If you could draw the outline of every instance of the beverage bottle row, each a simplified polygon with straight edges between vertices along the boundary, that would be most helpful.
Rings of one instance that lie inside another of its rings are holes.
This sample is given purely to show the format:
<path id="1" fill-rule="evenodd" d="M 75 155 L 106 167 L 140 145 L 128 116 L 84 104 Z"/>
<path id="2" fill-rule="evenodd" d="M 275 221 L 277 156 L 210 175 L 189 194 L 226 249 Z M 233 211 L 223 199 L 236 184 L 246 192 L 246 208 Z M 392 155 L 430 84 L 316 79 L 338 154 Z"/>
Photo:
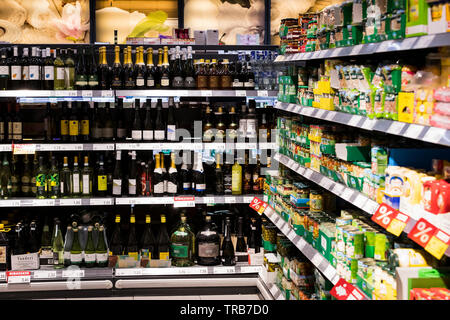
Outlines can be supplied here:
<path id="1" fill-rule="evenodd" d="M 236 61 L 212 59 L 193 59 L 193 52 L 191 47 L 184 48 L 176 47 L 170 49 L 166 46 L 157 50 L 157 57 L 154 61 L 154 53 L 152 48 L 136 47 L 134 51 L 131 46 L 126 46 L 121 54 L 119 45 L 114 47 L 114 60 L 109 62 L 106 46 L 99 47 L 97 55 L 95 47 L 71 49 L 56 49 L 32 47 L 20 50 L 16 45 L 7 49 L 3 49 L 0 54 L 0 90 L 17 90 L 21 89 L 44 90 L 92 90 L 99 89 L 103 90 L 134 89 L 178 89 L 182 88 L 191 89 L 227 89 L 248 90 L 261 89 L 272 90 L 276 89 L 276 75 L 270 66 L 275 58 L 275 54 L 268 51 L 260 52 L 253 51 L 250 55 L 243 53 L 239 53 Z"/>
<path id="2" fill-rule="evenodd" d="M 240 142 L 260 140 L 270 142 L 272 126 L 271 121 L 271 109 L 265 108 L 263 113 L 257 113 L 256 102 L 250 99 L 247 105 L 243 103 L 239 109 L 232 105 L 228 107 L 228 113 L 223 105 L 219 104 L 215 107 L 208 104 L 198 112 L 187 104 L 175 103 L 171 97 L 165 107 L 161 99 L 157 99 L 155 104 L 150 98 L 142 104 L 140 99 L 134 100 L 134 107 L 125 109 L 123 99 L 119 98 L 116 104 L 93 102 L 93 109 L 88 102 L 59 102 L 55 108 L 47 102 L 45 113 L 39 125 L 43 129 L 36 135 L 30 132 L 29 137 L 43 137 L 45 141 L 76 142 L 138 141 L 173 142 L 180 141 L 185 131 L 177 133 L 177 129 L 185 129 L 194 138 L 201 139 L 205 142 L 215 141 Z M 18 142 L 28 137 L 23 135 L 23 111 L 18 103 L 11 102 L 0 105 L 0 143 Z M 195 137 L 195 121 L 200 121 L 202 133 L 202 137 Z"/>
<path id="3" fill-rule="evenodd" d="M 124 224 L 120 214 L 115 215 L 114 223 L 106 225 L 104 219 L 98 216 L 72 214 L 65 229 L 59 217 L 53 218 L 53 230 L 47 216 L 43 218 L 21 218 L 7 230 L 4 225 L 0 225 L 0 248 L 5 254 L 5 258 L 0 264 L 0 270 L 9 270 L 11 266 L 11 256 L 37 253 L 42 266 L 52 265 L 57 269 L 74 265 L 88 268 L 114 266 L 118 259 L 113 256 L 126 255 L 137 260 L 171 260 L 172 266 L 180 267 L 191 266 L 195 264 L 208 266 L 221 264 L 227 266 L 235 265 L 237 261 L 247 261 L 247 253 L 260 253 L 261 239 L 261 221 L 252 217 L 248 226 L 244 225 L 244 216 L 233 217 L 228 214 L 222 217 L 222 231 L 209 214 L 204 213 L 202 224 L 194 226 L 188 223 L 187 215 L 182 211 L 179 221 L 170 228 L 165 214 L 161 214 L 154 224 L 150 214 L 145 214 L 145 223 L 138 224 L 132 205 L 128 224 Z"/>
<path id="4" fill-rule="evenodd" d="M 20 197 L 35 197 L 39 199 L 52 198 L 105 197 L 110 196 L 117 197 L 126 196 L 135 197 L 140 196 L 191 195 L 202 196 L 207 194 L 226 195 L 258 194 L 263 192 L 264 179 L 261 173 L 262 168 L 258 155 L 250 163 L 247 153 L 243 159 L 236 157 L 233 164 L 224 162 L 224 155 L 220 153 L 215 153 L 215 163 L 206 163 L 202 153 L 196 151 L 191 158 L 191 152 L 184 152 L 181 164 L 177 164 L 175 152 L 170 154 L 170 162 L 166 161 L 169 156 L 162 153 L 157 153 L 153 156 L 143 152 L 137 158 L 137 151 L 132 151 L 122 159 L 122 151 L 117 151 L 114 158 L 110 152 L 104 154 L 79 156 L 80 155 L 58 157 L 52 154 L 47 157 L 43 154 L 39 155 L 35 154 L 33 159 L 28 155 L 19 156 L 13 154 L 9 160 L 8 153 L 4 153 L 0 169 L 0 198 L 5 199 Z"/>

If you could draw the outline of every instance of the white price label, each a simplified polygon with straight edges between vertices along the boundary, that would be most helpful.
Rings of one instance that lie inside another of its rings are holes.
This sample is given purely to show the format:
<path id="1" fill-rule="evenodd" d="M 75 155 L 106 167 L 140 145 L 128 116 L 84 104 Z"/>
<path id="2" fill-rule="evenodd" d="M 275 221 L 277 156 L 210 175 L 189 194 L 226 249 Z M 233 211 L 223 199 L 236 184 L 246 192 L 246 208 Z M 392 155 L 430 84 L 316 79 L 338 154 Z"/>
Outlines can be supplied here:
<path id="1" fill-rule="evenodd" d="M 325 110 L 321 109 L 320 108 L 317 112 L 316 116 L 317 118 L 321 118 L 321 120 L 326 112 Z"/>
<path id="2" fill-rule="evenodd" d="M 307 244 L 307 242 L 302 238 L 301 237 L 297 244 L 297 247 L 301 250 L 303 250 Z"/>
<path id="3" fill-rule="evenodd" d="M 367 200 L 367 198 L 362 195 L 358 194 L 358 195 L 354 201 L 353 200 L 354 205 L 358 207 L 359 208 L 363 208 L 364 205 Z"/>
<path id="4" fill-rule="evenodd" d="M 31 281 L 31 272 L 29 271 L 7 271 L 7 283 L 10 284 L 19 284 L 30 283 Z"/>
<path id="5" fill-rule="evenodd" d="M 90 198 L 90 204 L 93 205 L 112 205 L 113 203 L 113 199 L 96 199 L 92 198 L 91 200 Z"/>
<path id="6" fill-rule="evenodd" d="M 342 193 L 341 197 L 348 201 L 349 201 L 352 196 L 354 193 L 354 191 L 353 190 L 349 188 L 345 188 L 344 192 Z"/>
<path id="7" fill-rule="evenodd" d="M 203 203 L 208 204 L 215 204 L 216 202 L 215 203 L 215 198 L 213 197 L 203 197 Z"/>
<path id="8" fill-rule="evenodd" d="M 312 264 L 313 263 L 317 268 L 321 262 L 322 262 L 324 258 L 318 253 L 316 253 L 311 260 Z"/>
<path id="9" fill-rule="evenodd" d="M 92 147 L 93 150 L 96 151 L 110 151 L 114 150 L 114 144 L 93 144 Z"/>
<path id="10" fill-rule="evenodd" d="M 78 92 L 76 91 L 69 90 L 71 91 L 67 91 L 67 96 L 71 97 L 75 97 L 78 96 Z"/>
<path id="11" fill-rule="evenodd" d="M 84 278 L 85 276 L 85 270 L 72 270 L 68 269 L 70 270 L 63 270 L 62 273 L 62 277 L 65 278 Z"/>
<path id="12" fill-rule="evenodd" d="M 257 273 L 261 272 L 262 268 L 261 266 L 242 266 L 241 269 L 241 273 Z"/>
<path id="13" fill-rule="evenodd" d="M 266 90 L 258 90 L 258 96 L 261 97 L 268 97 L 268 91 Z"/>
<path id="14" fill-rule="evenodd" d="M 140 268 L 131 268 L 121 269 L 119 268 L 115 270 L 115 275 L 118 276 L 142 276 L 143 274 L 142 269 Z"/>
<path id="15" fill-rule="evenodd" d="M 235 91 L 236 97 L 246 97 L 247 93 L 246 94 L 246 90 L 237 90 Z"/>
<path id="16" fill-rule="evenodd" d="M 36 151 L 36 145 L 34 144 L 14 144 L 14 147 L 13 154 L 34 154 Z"/>
<path id="17" fill-rule="evenodd" d="M 349 120 L 347 124 L 351 126 L 357 126 L 357 125 L 361 119 L 361 117 L 357 116 L 352 116 L 350 120 Z"/>
<path id="18" fill-rule="evenodd" d="M 93 97 L 93 91 L 89 90 L 83 90 L 82 93 L 82 97 Z"/>
<path id="19" fill-rule="evenodd" d="M 397 134 L 397 136 L 404 127 L 405 127 L 406 123 L 401 122 L 397 121 L 393 121 L 389 127 L 387 131 L 388 133 L 393 134 Z"/>
<path id="20" fill-rule="evenodd" d="M 320 184 L 322 186 L 326 189 L 330 189 L 331 185 L 332 187 L 333 182 L 332 180 L 325 177 L 326 178 L 323 178 Z"/>
<path id="21" fill-rule="evenodd" d="M 349 55 L 358 55 L 359 53 L 362 49 L 362 45 L 356 45 L 358 46 L 354 46 L 352 49 L 352 50 Z"/>
<path id="22" fill-rule="evenodd" d="M 101 97 L 113 97 L 113 92 L 109 90 L 105 90 L 101 91 Z"/>
<path id="23" fill-rule="evenodd" d="M 56 270 L 39 270 L 33 272 L 33 279 L 52 279 L 56 278 L 57 274 Z"/>
<path id="24" fill-rule="evenodd" d="M 213 269 L 213 273 L 216 274 L 234 274 L 235 272 L 235 267 L 214 267 Z"/>
<path id="25" fill-rule="evenodd" d="M 285 235 L 289 232 L 290 228 L 287 223 L 284 223 L 281 229 L 281 230 Z"/>
<path id="26" fill-rule="evenodd" d="M 313 173 L 313 171 L 311 170 L 305 169 L 305 171 L 304 176 L 309 179 L 310 179 Z"/>
<path id="27" fill-rule="evenodd" d="M 323 273 L 328 280 L 332 280 L 336 274 L 336 270 L 333 268 L 331 264 L 329 264 L 323 272 Z"/>
<path id="28" fill-rule="evenodd" d="M 362 125 L 361 127 L 366 130 L 372 130 L 375 124 L 374 120 L 370 119 L 366 119 Z"/>
<path id="29" fill-rule="evenodd" d="M 345 187 L 343 185 L 336 183 L 333 188 L 332 192 L 335 193 L 335 194 L 340 196 Z"/>
<path id="30" fill-rule="evenodd" d="M 210 90 L 202 90 L 201 92 L 201 96 L 205 97 L 209 97 L 213 95 L 213 92 Z"/>
<path id="31" fill-rule="evenodd" d="M 80 206 L 82 204 L 82 200 L 80 199 L 60 199 L 60 205 L 63 206 Z"/>
<path id="32" fill-rule="evenodd" d="M 174 197 L 174 208 L 191 207 L 195 207 L 195 197 L 185 197 L 181 196 L 179 197 Z"/>
<path id="33" fill-rule="evenodd" d="M 237 203 L 237 197 L 235 196 L 229 196 L 231 197 L 226 197 L 224 198 L 224 202 L 227 204 L 232 204 Z"/>
<path id="34" fill-rule="evenodd" d="M 411 124 L 410 124 L 407 129 L 404 135 L 407 137 L 414 139 L 416 139 L 420 134 L 424 127 L 419 125 Z"/>
<path id="35" fill-rule="evenodd" d="M 325 115 L 325 120 L 332 121 L 333 121 L 334 117 L 335 117 L 335 113 L 331 112 L 327 112 L 326 117 Z"/>
<path id="36" fill-rule="evenodd" d="M 423 140 L 430 142 L 437 143 L 441 140 L 441 138 L 445 136 L 446 132 L 446 130 L 442 128 L 440 128 L 430 127 L 426 133 Z"/>
<path id="37" fill-rule="evenodd" d="M 0 280 L 6 280 L 6 272 L 0 272 Z"/>

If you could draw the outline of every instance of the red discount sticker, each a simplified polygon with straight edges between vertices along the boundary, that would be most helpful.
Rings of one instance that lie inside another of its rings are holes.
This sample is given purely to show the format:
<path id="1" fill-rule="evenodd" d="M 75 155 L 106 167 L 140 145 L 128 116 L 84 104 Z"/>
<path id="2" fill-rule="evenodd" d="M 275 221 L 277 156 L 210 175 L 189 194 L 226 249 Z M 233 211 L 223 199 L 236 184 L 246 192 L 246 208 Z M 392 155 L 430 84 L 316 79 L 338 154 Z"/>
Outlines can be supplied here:
<path id="1" fill-rule="evenodd" d="M 341 277 L 334 287 L 330 290 L 330 294 L 339 300 L 365 300 L 365 297 L 363 293 L 358 289 L 349 283 L 344 279 L 342 278 Z"/>
<path id="2" fill-rule="evenodd" d="M 254 198 L 251 202 L 249 206 L 256 211 L 261 215 L 262 215 L 268 206 L 268 204 L 260 199 L 256 197 L 254 197 Z"/>

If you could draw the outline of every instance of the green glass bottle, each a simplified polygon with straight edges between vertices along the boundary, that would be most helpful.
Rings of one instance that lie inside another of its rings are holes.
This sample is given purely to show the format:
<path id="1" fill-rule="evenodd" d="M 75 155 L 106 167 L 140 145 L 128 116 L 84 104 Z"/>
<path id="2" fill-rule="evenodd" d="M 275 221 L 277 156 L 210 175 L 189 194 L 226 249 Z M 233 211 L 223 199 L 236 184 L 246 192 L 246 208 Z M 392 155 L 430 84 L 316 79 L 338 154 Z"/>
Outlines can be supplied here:
<path id="1" fill-rule="evenodd" d="M 132 213 L 130 217 L 130 225 L 128 241 L 124 251 L 124 254 L 129 256 L 137 261 L 139 259 L 138 257 L 139 253 L 136 235 L 135 226 L 135 215 Z"/>
<path id="2" fill-rule="evenodd" d="M 107 267 L 108 265 L 108 256 L 107 245 L 105 240 L 104 231 L 104 226 L 100 224 L 99 228 L 98 241 L 97 246 L 95 250 L 96 258 L 96 262 L 98 267 Z"/>
<path id="3" fill-rule="evenodd" d="M 73 235 L 72 226 L 67 226 L 67 229 L 65 237 L 64 248 L 64 265 L 65 267 L 70 266 L 71 262 L 71 258 L 72 238 L 73 238 L 72 235 Z"/>
<path id="4" fill-rule="evenodd" d="M 72 50 L 68 48 L 66 58 L 64 62 L 65 74 L 65 89 L 68 90 L 74 90 L 75 86 L 75 63 L 72 56 Z"/>
<path id="5" fill-rule="evenodd" d="M 55 223 L 53 233 L 52 249 L 53 253 L 53 261 L 54 267 L 55 269 L 59 269 L 64 267 L 64 244 L 60 227 L 60 223 L 59 219 L 55 219 Z"/>
<path id="6" fill-rule="evenodd" d="M 151 229 L 151 219 L 150 215 L 146 215 L 146 222 L 144 232 L 141 239 L 140 244 L 140 249 L 141 247 L 140 253 L 141 259 L 144 258 L 151 260 L 152 258 L 155 259 L 156 243 L 156 242 L 155 238 Z"/>
<path id="7" fill-rule="evenodd" d="M 170 240 L 170 253 L 172 260 L 172 265 L 179 267 L 185 267 L 193 265 L 193 254 L 192 239 L 194 236 L 190 230 L 186 222 L 186 216 L 181 216 L 181 222 L 176 230 L 172 234 Z"/>
<path id="8" fill-rule="evenodd" d="M 45 199 L 47 196 L 47 170 L 44 161 L 44 157 L 40 155 L 39 160 L 39 165 L 36 174 L 36 197 L 40 199 Z"/>
<path id="9" fill-rule="evenodd" d="M 63 167 L 61 171 L 60 178 L 60 193 L 62 198 L 69 198 L 71 194 L 71 172 L 68 166 L 68 157 L 64 157 L 63 160 Z"/>
<path id="10" fill-rule="evenodd" d="M 0 186 L 1 198 L 6 199 L 10 198 L 12 193 L 12 187 L 11 170 L 9 164 L 8 158 L 6 153 L 5 152 L 3 159 L 2 166 L 0 170 L 0 179 L 1 184 Z"/>
<path id="11" fill-rule="evenodd" d="M 48 174 L 47 180 L 48 186 L 47 188 L 50 198 L 54 199 L 58 198 L 60 189 L 60 181 L 59 172 L 56 161 L 56 157 L 52 155 L 51 160 L 51 167 Z"/>
<path id="12" fill-rule="evenodd" d="M 18 167 L 18 162 L 17 158 L 13 153 L 11 161 L 11 184 L 12 188 L 11 191 L 11 196 L 14 197 L 18 197 L 20 193 L 20 177 Z"/>
<path id="13" fill-rule="evenodd" d="M 84 156 L 84 166 L 81 172 L 81 189 L 82 197 L 88 197 L 92 196 L 92 170 L 89 166 L 89 160 L 88 156 Z"/>
<path id="14" fill-rule="evenodd" d="M 76 265 L 80 266 L 82 263 L 82 251 L 79 240 L 79 231 L 81 230 L 81 226 L 77 228 L 73 228 L 73 241 L 72 246 L 70 252 L 70 264 L 72 265 Z"/>
<path id="15" fill-rule="evenodd" d="M 84 262 L 86 267 L 94 267 L 96 264 L 96 253 L 92 235 L 93 226 L 89 226 L 88 229 L 88 238 L 84 252 L 85 252 L 84 257 Z"/>
<path id="16" fill-rule="evenodd" d="M 70 176 L 70 192 L 72 197 L 79 197 L 81 192 L 81 184 L 80 180 L 81 178 L 81 173 L 78 164 L 78 157 L 76 156 L 75 155 L 74 160 L 73 169 Z"/>
<path id="17" fill-rule="evenodd" d="M 54 90 L 65 90 L 65 66 L 64 62 L 61 58 L 61 52 L 58 48 L 57 50 L 55 50 L 54 71 Z"/>

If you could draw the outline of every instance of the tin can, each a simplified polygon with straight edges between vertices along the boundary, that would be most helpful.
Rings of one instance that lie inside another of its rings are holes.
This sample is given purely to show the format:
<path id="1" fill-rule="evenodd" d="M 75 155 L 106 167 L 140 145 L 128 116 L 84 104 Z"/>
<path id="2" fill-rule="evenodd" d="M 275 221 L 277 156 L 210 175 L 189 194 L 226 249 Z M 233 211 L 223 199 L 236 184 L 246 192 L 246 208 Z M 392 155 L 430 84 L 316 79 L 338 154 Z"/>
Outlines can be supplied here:
<path id="1" fill-rule="evenodd" d="M 357 228 L 353 228 L 348 230 L 346 230 L 348 231 L 344 234 L 346 246 L 346 250 L 345 251 L 348 258 L 357 259 L 363 258 L 364 256 L 364 233 Z"/>
<path id="2" fill-rule="evenodd" d="M 389 242 L 387 237 L 386 234 L 377 232 L 375 235 L 374 259 L 378 261 L 387 261 L 388 258 Z"/>
<path id="3" fill-rule="evenodd" d="M 364 233 L 365 239 L 365 257 L 368 258 L 374 258 L 375 244 L 375 236 L 376 232 L 375 229 L 371 228 L 367 228 Z"/>
<path id="4" fill-rule="evenodd" d="M 358 259 L 351 258 L 347 258 L 348 281 L 347 279 L 347 281 L 353 284 L 355 284 L 357 281 L 358 263 Z"/>
<path id="5" fill-rule="evenodd" d="M 324 210 L 323 209 L 323 197 L 322 193 L 316 190 L 311 190 L 310 195 L 310 211 L 315 212 Z"/>

